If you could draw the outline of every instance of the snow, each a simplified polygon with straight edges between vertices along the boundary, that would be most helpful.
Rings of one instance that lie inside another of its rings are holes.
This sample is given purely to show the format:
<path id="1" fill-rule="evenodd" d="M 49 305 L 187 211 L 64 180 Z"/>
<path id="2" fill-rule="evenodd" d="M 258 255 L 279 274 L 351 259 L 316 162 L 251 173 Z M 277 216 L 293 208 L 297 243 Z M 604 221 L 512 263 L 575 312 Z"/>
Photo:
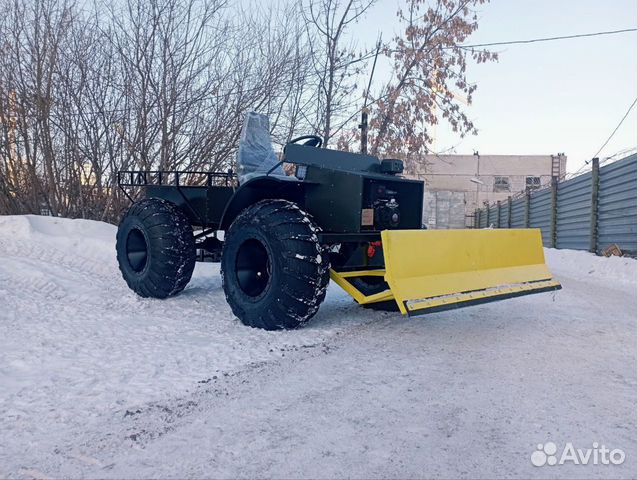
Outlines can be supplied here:
<path id="1" fill-rule="evenodd" d="M 548 265 L 564 286 L 564 290 L 412 319 L 361 308 L 336 287 L 330 286 L 326 301 L 304 329 L 287 332 L 267 332 L 242 326 L 225 303 L 217 264 L 197 264 L 193 280 L 181 295 L 163 301 L 140 298 L 128 290 L 117 268 L 114 251 L 115 227 L 99 222 L 31 216 L 0 217 L 0 478 L 88 477 L 92 478 L 207 477 L 542 477 L 549 475 L 577 477 L 631 477 L 637 469 L 637 427 L 634 413 L 637 402 L 637 261 L 625 258 L 601 258 L 585 252 L 545 249 Z M 586 466 L 532 467 L 529 460 L 536 444 L 551 440 L 585 448 L 595 441 L 627 452 L 622 466 Z"/>
<path id="2" fill-rule="evenodd" d="M 590 280 L 601 283 L 607 282 L 616 287 L 626 288 L 633 291 L 637 286 L 637 277 L 636 260 L 628 257 L 599 257 L 583 251 L 567 250 L 545 249 L 547 262 L 554 268 L 558 269 L 562 275 L 583 280 Z"/>

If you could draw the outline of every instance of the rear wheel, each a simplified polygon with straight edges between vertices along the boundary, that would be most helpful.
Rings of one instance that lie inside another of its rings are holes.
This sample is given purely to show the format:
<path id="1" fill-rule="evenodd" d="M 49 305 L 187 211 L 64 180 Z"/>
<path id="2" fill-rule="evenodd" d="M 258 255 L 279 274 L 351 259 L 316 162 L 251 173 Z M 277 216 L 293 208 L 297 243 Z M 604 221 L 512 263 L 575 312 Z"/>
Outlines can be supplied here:
<path id="1" fill-rule="evenodd" d="M 118 229 L 116 248 L 119 267 L 123 277 L 130 288 L 142 297 L 165 298 L 183 290 L 191 278 L 195 264 L 195 245 L 192 228 L 184 213 L 172 203 L 161 199 L 150 198 L 135 202 L 124 215 Z"/>
<path id="2" fill-rule="evenodd" d="M 246 325 L 270 330 L 295 328 L 307 322 L 317 311 L 325 296 L 329 278 L 329 259 L 318 241 L 317 233 L 319 229 L 313 222 L 310 216 L 293 203 L 285 200 L 264 200 L 248 208 L 237 217 L 226 233 L 221 263 L 223 286 L 227 300 L 234 314 Z"/>

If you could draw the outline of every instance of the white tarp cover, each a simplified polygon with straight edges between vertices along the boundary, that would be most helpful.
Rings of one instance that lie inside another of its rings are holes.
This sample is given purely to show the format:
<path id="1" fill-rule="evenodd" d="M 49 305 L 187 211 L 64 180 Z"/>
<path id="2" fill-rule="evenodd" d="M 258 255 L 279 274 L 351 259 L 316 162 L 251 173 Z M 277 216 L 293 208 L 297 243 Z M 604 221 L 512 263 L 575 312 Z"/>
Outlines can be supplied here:
<path id="1" fill-rule="evenodd" d="M 276 165 L 279 161 L 272 147 L 270 134 L 269 119 L 267 116 L 254 112 L 248 112 L 244 122 L 239 143 L 239 147 L 237 157 L 237 171 L 240 184 L 252 177 L 266 174 L 270 169 Z M 271 172 L 272 175 L 286 175 L 280 165 Z"/>

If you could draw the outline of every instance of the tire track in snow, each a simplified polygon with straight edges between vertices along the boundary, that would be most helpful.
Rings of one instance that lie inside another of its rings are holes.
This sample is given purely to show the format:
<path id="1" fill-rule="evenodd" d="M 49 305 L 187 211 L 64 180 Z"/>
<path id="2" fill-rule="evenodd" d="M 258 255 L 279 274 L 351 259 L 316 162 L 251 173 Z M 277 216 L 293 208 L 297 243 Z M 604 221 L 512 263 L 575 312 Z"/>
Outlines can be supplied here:
<path id="1" fill-rule="evenodd" d="M 244 327 L 231 313 L 225 301 L 217 268 L 210 264 L 199 264 L 191 283 L 181 295 L 165 300 L 141 299 L 128 290 L 116 266 L 113 226 L 47 217 L 5 217 L 0 220 L 0 301 L 6 299 L 0 310 L 0 381 L 5 389 L 0 400 L 0 430 L 15 440 L 0 446 L 0 462 L 3 472 L 19 476 L 19 468 L 34 469 L 50 475 L 66 464 L 84 464 L 75 457 L 100 458 L 89 454 L 95 444 L 112 449 L 126 441 L 135 449 L 144 444 L 142 429 L 159 439 L 176 420 L 187 422 L 198 415 L 190 413 L 192 393 L 212 388 L 212 378 L 246 371 L 264 367 L 271 362 L 286 361 L 306 345 L 321 345 L 335 335 L 365 320 L 366 311 L 359 311 L 346 295 L 332 290 L 329 301 L 305 329 L 287 332 L 268 332 Z M 37 453 L 27 447 L 38 443 Z M 139 409 L 142 414 L 124 416 Z"/>

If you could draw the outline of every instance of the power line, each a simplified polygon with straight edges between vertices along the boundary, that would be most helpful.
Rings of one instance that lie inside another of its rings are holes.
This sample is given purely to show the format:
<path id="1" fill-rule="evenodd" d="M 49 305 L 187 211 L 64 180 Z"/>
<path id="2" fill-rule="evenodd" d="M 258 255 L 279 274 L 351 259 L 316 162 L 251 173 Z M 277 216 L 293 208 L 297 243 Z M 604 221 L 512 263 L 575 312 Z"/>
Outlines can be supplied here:
<path id="1" fill-rule="evenodd" d="M 613 131 L 606 141 L 604 143 L 599 149 L 591 158 L 596 158 L 603 149 L 609 142 L 618 130 L 625 120 L 637 102 L 637 98 L 635 98 L 635 99 L 630 106 L 626 112 L 617 126 Z"/>
<path id="2" fill-rule="evenodd" d="M 523 44 L 561 40 L 579 38 L 607 35 L 631 32 L 637 31 L 637 28 L 626 29 L 618 30 L 597 32 L 564 36 L 549 37 L 523 40 L 519 40 L 499 42 L 469 45 L 460 45 L 461 48 L 471 48 L 486 47 L 506 45 Z"/>
<path id="3" fill-rule="evenodd" d="M 632 103 L 616 127 L 604 143 L 595 154 L 591 158 L 597 157 L 610 141 L 623 123 L 631 111 L 637 103 L 637 97 Z M 591 160 L 585 160 L 583 165 L 576 171 L 568 175 L 567 174 L 567 178 L 571 178 L 578 175 L 581 172 L 590 164 Z M 603 163 L 618 154 L 607 157 Z"/>

